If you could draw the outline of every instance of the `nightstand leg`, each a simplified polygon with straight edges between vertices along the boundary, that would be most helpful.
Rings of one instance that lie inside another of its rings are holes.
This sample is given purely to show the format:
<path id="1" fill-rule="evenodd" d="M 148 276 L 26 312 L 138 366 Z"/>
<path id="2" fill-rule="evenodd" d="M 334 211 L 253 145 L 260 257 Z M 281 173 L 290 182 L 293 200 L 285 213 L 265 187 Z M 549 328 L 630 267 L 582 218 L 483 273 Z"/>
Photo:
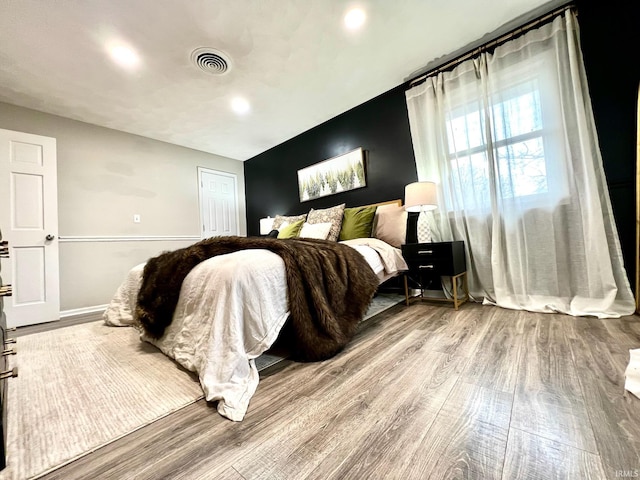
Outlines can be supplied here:
<path id="1" fill-rule="evenodd" d="M 463 277 L 463 286 L 464 290 L 467 300 L 469 300 L 469 293 L 467 276 L 467 272 L 466 271 Z"/>
<path id="2" fill-rule="evenodd" d="M 408 307 L 409 304 L 408 283 L 407 279 L 407 275 L 405 273 L 404 277 L 404 281 L 405 297 L 405 302 Z"/>
<path id="3" fill-rule="evenodd" d="M 458 310 L 458 305 L 457 286 L 457 282 L 458 278 L 459 277 L 456 276 L 452 277 L 453 291 L 454 310 Z"/>

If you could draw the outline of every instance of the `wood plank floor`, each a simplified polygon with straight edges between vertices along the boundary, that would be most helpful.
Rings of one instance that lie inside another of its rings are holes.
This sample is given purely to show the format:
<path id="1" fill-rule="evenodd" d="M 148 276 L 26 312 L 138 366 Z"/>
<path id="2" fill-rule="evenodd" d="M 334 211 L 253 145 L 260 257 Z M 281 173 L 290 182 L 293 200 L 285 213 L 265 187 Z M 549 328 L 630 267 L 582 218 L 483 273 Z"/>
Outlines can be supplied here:
<path id="1" fill-rule="evenodd" d="M 296 479 L 428 479 L 461 478 L 494 479 L 611 479 L 640 477 L 640 400 L 623 390 L 629 348 L 640 348 L 640 317 L 605 320 L 513 311 L 467 303 L 457 312 L 447 306 L 419 303 L 406 307 L 400 304 L 370 320 L 342 353 L 327 362 L 304 364 L 286 362 L 261 373 L 261 382 L 244 421 L 236 424 L 218 415 L 214 407 L 201 400 L 47 475 L 44 479 Z"/>

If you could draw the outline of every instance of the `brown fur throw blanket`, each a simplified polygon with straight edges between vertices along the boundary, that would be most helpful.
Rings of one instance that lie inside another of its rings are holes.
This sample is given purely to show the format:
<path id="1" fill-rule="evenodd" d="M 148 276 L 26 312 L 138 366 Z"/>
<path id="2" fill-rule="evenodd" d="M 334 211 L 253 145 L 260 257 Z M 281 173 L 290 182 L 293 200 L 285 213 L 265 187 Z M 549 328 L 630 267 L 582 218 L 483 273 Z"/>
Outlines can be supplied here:
<path id="1" fill-rule="evenodd" d="M 369 305 L 378 285 L 378 278 L 360 253 L 351 247 L 334 242 L 310 239 L 285 239 L 230 237 L 214 237 L 179 250 L 164 253 L 149 260 L 144 268 L 143 277 L 137 300 L 136 317 L 148 335 L 154 338 L 160 338 L 171 321 L 183 280 L 194 266 L 211 257 L 246 249 L 266 249 L 278 254 L 284 261 L 287 281 L 290 316 L 281 334 L 294 359 L 312 361 L 329 358 L 339 352 L 352 338 Z"/>

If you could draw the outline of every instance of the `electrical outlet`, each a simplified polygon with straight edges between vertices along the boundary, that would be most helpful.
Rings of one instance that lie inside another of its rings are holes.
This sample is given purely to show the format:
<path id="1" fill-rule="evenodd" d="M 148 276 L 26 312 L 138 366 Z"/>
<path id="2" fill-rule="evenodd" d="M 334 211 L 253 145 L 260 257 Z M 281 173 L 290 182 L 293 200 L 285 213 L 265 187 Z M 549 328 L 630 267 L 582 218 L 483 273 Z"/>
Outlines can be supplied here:
<path id="1" fill-rule="evenodd" d="M 141 216 L 138 214 L 134 214 L 133 217 L 133 222 L 136 223 L 140 223 L 141 221 Z"/>

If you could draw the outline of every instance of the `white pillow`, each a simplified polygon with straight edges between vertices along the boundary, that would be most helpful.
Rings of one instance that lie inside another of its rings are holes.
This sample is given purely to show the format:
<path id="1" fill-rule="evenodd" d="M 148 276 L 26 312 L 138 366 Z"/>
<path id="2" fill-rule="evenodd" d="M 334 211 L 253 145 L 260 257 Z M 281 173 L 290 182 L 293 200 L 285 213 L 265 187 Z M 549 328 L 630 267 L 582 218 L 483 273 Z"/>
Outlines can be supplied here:
<path id="1" fill-rule="evenodd" d="M 332 226 L 332 223 L 322 223 L 310 224 L 305 221 L 299 234 L 299 237 L 304 238 L 322 239 L 325 240 L 328 236 Z"/>

